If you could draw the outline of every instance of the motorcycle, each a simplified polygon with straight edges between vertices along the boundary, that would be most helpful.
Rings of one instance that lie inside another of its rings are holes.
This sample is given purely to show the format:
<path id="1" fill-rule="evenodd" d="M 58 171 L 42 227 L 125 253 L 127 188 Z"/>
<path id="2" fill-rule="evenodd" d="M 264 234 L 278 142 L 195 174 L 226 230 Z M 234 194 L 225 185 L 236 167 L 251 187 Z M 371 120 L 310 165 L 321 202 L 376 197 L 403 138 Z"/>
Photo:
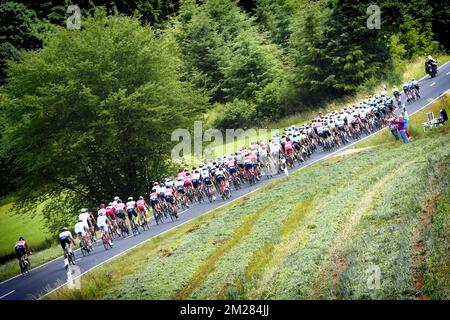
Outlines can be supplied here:
<path id="1" fill-rule="evenodd" d="M 436 77 L 437 73 L 437 62 L 430 62 L 428 63 L 427 64 L 426 73 L 430 75 L 431 79 L 432 78 Z"/>

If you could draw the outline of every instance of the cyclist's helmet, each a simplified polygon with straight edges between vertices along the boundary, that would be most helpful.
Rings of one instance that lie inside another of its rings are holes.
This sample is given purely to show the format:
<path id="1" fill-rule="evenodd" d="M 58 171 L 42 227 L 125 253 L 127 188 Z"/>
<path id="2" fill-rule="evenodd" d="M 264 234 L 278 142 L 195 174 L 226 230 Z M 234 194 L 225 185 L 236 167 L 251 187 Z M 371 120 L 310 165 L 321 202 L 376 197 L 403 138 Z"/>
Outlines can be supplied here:
<path id="1" fill-rule="evenodd" d="M 68 231 L 68 228 L 67 227 L 63 227 L 62 230 L 63 231 Z"/>
<path id="2" fill-rule="evenodd" d="M 189 171 L 187 167 L 186 169 L 185 167 L 184 172 L 188 172 Z"/>
<path id="3" fill-rule="evenodd" d="M 122 203 L 122 200 L 120 199 L 117 200 L 118 203 Z"/>
<path id="4" fill-rule="evenodd" d="M 144 199 L 143 196 L 139 196 L 139 200 L 143 200 Z"/>
<path id="5" fill-rule="evenodd" d="M 88 212 L 87 211 L 87 209 L 85 208 L 83 208 L 79 211 L 82 213 Z"/>
<path id="6" fill-rule="evenodd" d="M 24 239 L 25 238 L 21 237 L 20 236 L 19 241 L 24 241 Z"/>
<path id="7" fill-rule="evenodd" d="M 108 206 L 112 206 L 113 204 L 111 201 L 108 205 Z"/>
<path id="8" fill-rule="evenodd" d="M 133 201 L 133 197 L 129 197 L 128 200 L 129 201 Z"/>
<path id="9" fill-rule="evenodd" d="M 156 192 L 156 188 L 152 188 L 152 192 Z"/>
<path id="10" fill-rule="evenodd" d="M 120 198 L 117 196 L 115 196 L 114 199 L 114 201 L 118 201 Z"/>

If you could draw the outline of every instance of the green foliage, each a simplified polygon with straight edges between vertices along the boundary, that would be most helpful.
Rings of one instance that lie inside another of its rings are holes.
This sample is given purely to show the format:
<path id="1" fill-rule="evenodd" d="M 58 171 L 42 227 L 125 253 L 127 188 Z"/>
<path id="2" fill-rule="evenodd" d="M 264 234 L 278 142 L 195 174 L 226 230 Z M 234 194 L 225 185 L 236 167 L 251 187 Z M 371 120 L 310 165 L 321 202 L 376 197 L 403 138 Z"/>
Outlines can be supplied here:
<path id="1" fill-rule="evenodd" d="M 19 50 L 23 49 L 30 50 L 35 50 L 41 47 L 41 37 L 39 34 L 40 25 L 35 12 L 22 4 L 8 1 L 0 3 L 0 85 L 4 84 L 6 76 L 6 60 L 17 60 L 19 56 Z"/>
<path id="2" fill-rule="evenodd" d="M 216 127 L 225 129 L 229 128 L 240 128 L 245 129 L 250 128 L 254 125 L 254 121 L 256 114 L 255 106 L 252 104 L 244 100 L 235 99 L 235 100 L 226 104 L 224 112 L 220 115 L 216 121 Z"/>
<path id="3" fill-rule="evenodd" d="M 289 27 L 295 10 L 294 2 L 291 0 L 256 0 L 256 6 L 255 13 L 257 20 L 269 33 L 273 42 L 285 48 L 288 46 L 290 35 L 290 31 Z"/>
<path id="4" fill-rule="evenodd" d="M 183 58 L 187 72 L 187 79 L 197 87 L 206 90 L 211 96 L 211 102 L 231 103 L 236 99 L 247 101 L 248 105 L 253 104 L 258 105 L 261 99 L 256 99 L 257 95 L 267 97 L 269 91 L 274 92 L 275 96 L 268 99 L 273 101 L 280 98 L 277 90 L 272 87 L 268 91 L 265 87 L 275 82 L 280 85 L 283 83 L 283 73 L 284 69 L 282 53 L 279 47 L 271 43 L 267 35 L 259 31 L 254 21 L 244 14 L 233 1 L 217 0 L 208 0 L 202 6 L 197 6 L 191 1 L 185 2 L 181 8 L 180 18 L 182 23 L 177 34 L 183 54 Z M 242 126 L 245 121 L 232 122 L 234 115 L 225 115 L 226 121 L 217 122 L 216 125 L 222 127 L 225 123 L 232 127 Z M 235 104 L 226 109 L 235 110 Z M 261 110 L 268 110 L 267 106 L 262 106 Z M 263 116 L 271 117 L 270 113 Z"/>
<path id="5" fill-rule="evenodd" d="M 25 172 L 26 178 L 19 198 L 28 209 L 33 209 L 33 203 L 38 200 L 50 199 L 46 208 L 48 220 L 52 221 L 52 227 L 63 224 L 66 214 L 82 203 L 93 205 L 117 195 L 124 197 L 146 193 L 152 180 L 167 172 L 169 166 L 170 148 L 170 134 L 174 129 L 187 126 L 200 115 L 206 102 L 202 95 L 185 82 L 180 81 L 181 64 L 176 43 L 170 35 L 156 37 L 150 27 L 142 27 L 137 19 L 117 16 L 106 16 L 104 11 L 97 10 L 94 17 L 84 17 L 82 31 L 58 28 L 46 42 L 43 49 L 38 52 L 21 52 L 21 61 L 10 65 L 9 76 L 1 108 L 5 121 L 3 141 L 5 151 L 9 151 L 16 155 L 18 164 Z"/>

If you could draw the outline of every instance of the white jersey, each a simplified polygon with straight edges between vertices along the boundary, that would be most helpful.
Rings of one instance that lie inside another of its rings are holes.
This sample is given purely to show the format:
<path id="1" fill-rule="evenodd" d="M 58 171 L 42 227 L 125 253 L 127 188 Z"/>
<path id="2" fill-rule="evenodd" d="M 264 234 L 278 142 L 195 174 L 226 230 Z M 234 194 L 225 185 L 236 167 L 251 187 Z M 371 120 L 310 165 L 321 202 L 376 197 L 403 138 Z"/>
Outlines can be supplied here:
<path id="1" fill-rule="evenodd" d="M 70 231 L 64 231 L 59 234 L 59 239 L 62 240 L 71 239 L 72 237 L 72 235 Z"/>
<path id="2" fill-rule="evenodd" d="M 207 170 L 202 170 L 201 174 L 202 178 L 209 178 L 209 171 Z"/>
<path id="3" fill-rule="evenodd" d="M 130 201 L 126 203 L 127 211 L 130 209 L 134 209 L 136 206 L 136 201 Z"/>
<path id="4" fill-rule="evenodd" d="M 90 216 L 88 212 L 84 212 L 86 213 L 82 213 L 79 215 L 79 219 L 81 219 L 87 228 L 89 228 L 88 221 L 88 220 Z"/>
<path id="5" fill-rule="evenodd" d="M 107 223 L 108 219 L 106 215 L 99 215 L 97 219 L 97 223 L 98 227 L 105 226 L 107 226 Z"/>
<path id="6" fill-rule="evenodd" d="M 200 180 L 201 175 L 200 172 L 196 173 L 195 171 L 194 174 L 192 176 L 192 180 Z"/>
<path id="7" fill-rule="evenodd" d="M 183 180 L 181 181 L 177 181 L 175 182 L 175 186 L 178 188 L 184 187 L 184 181 Z"/>
<path id="8" fill-rule="evenodd" d="M 171 181 L 166 181 L 165 186 L 167 188 L 172 188 L 174 185 L 174 181 L 170 180 Z"/>
<path id="9" fill-rule="evenodd" d="M 163 186 L 159 185 L 154 188 L 156 188 L 156 192 L 159 194 L 164 194 L 165 188 Z"/>
<path id="10" fill-rule="evenodd" d="M 75 234 L 82 233 L 82 236 L 86 235 L 85 234 L 85 226 L 84 222 L 78 222 L 74 227 Z"/>

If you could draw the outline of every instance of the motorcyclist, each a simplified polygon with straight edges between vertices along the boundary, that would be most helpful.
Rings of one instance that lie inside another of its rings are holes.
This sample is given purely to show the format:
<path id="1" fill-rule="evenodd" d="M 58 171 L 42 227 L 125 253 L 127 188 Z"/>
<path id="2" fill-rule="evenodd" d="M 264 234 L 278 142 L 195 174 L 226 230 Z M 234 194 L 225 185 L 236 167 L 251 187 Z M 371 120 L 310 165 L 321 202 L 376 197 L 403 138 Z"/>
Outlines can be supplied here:
<path id="1" fill-rule="evenodd" d="M 431 55 L 428 55 L 425 62 L 425 69 L 426 73 L 431 75 L 432 72 L 436 73 L 437 71 L 437 61 L 434 59 L 433 59 Z"/>

